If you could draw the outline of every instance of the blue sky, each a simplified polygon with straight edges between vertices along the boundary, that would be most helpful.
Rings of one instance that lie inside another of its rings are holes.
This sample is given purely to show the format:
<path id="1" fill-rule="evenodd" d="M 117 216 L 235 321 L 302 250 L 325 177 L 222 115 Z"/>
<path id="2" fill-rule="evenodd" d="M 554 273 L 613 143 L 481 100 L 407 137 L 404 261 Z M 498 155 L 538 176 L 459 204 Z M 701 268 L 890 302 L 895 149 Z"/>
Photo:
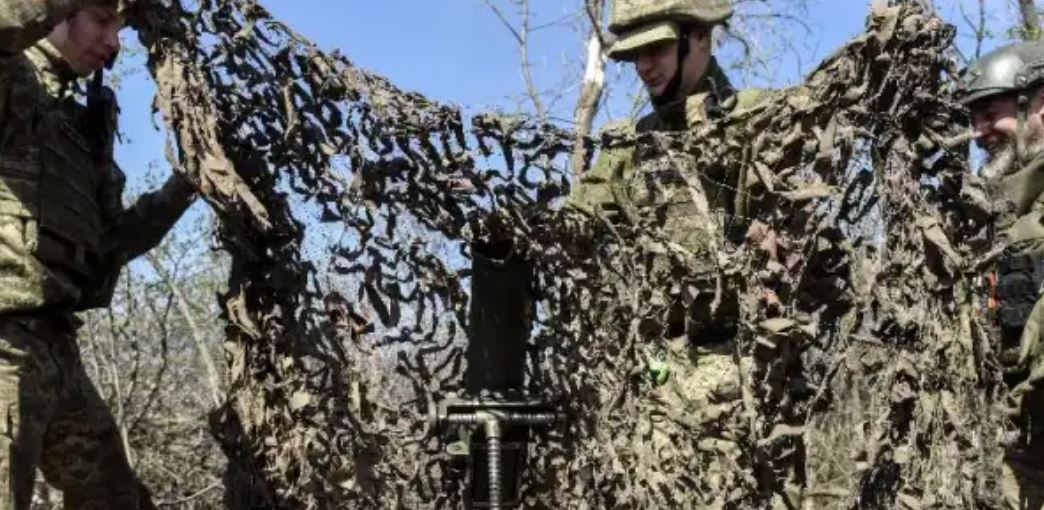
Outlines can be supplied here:
<path id="1" fill-rule="evenodd" d="M 326 49 L 339 49 L 358 65 L 387 76 L 401 88 L 418 91 L 434 99 L 476 110 L 495 108 L 517 112 L 523 91 L 517 46 L 507 30 L 481 0 L 270 0 L 261 2 L 278 17 Z M 869 4 L 865 0 L 810 0 L 810 11 L 803 20 L 810 32 L 799 32 L 791 50 L 779 53 L 766 77 L 754 81 L 756 86 L 782 86 L 790 84 L 863 28 Z M 133 182 L 139 181 L 145 167 L 163 158 L 163 135 L 155 130 L 150 110 L 153 89 L 146 73 L 142 71 L 128 77 L 120 92 L 122 111 L 121 128 L 128 138 L 118 149 L 117 158 Z M 572 89 L 565 84 L 575 82 L 583 52 L 583 34 L 567 21 L 533 33 L 530 46 L 534 77 L 540 88 L 564 92 L 556 111 L 563 117 L 570 117 Z M 569 18 L 574 0 L 532 0 L 533 26 Z M 939 0 L 945 17 L 959 19 L 952 2 Z M 633 74 L 630 69 L 613 66 L 611 72 L 628 80 Z M 507 7 L 511 0 L 493 0 Z M 988 0 L 1001 5 L 1005 0 Z"/>
<path id="2" fill-rule="evenodd" d="M 516 111 L 523 91 L 517 46 L 507 30 L 490 10 L 479 0 L 270 0 L 262 3 L 278 17 L 326 49 L 338 48 L 356 64 L 387 76 L 401 88 L 415 90 L 440 101 L 461 105 L 473 110 L 495 108 Z M 121 127 L 129 140 L 118 148 L 118 159 L 133 181 L 151 161 L 162 159 L 163 138 L 153 127 L 149 104 L 154 90 L 145 72 L 138 72 L 126 79 L 120 93 L 122 110 Z M 557 89 L 577 72 L 583 52 L 583 35 L 568 23 L 535 32 L 530 43 L 534 77 L 542 88 Z M 842 9 L 836 6 L 847 1 L 814 0 L 827 6 L 828 12 L 817 13 L 822 19 L 845 20 L 821 25 L 820 48 L 832 48 L 861 29 L 864 9 Z M 569 17 L 572 1 L 553 0 L 533 0 L 533 26 Z M 568 100 L 562 100 L 562 110 L 568 111 Z M 630 73 L 629 68 L 616 71 Z"/>

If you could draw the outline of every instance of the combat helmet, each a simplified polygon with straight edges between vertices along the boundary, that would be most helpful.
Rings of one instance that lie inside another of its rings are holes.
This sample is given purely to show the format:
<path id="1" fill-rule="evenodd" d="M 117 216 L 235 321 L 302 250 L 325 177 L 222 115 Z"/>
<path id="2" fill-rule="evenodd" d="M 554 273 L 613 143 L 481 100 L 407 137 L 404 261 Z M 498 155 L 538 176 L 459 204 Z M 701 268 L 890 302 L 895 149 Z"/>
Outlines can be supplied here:
<path id="1" fill-rule="evenodd" d="M 609 31 L 616 36 L 616 40 L 607 53 L 611 59 L 627 61 L 633 59 L 636 51 L 643 47 L 665 41 L 681 39 L 685 27 L 693 25 L 713 26 L 724 22 L 730 18 L 733 12 L 731 0 L 612 0 Z"/>
<path id="2" fill-rule="evenodd" d="M 956 93 L 956 100 L 966 107 L 986 98 L 1003 95 L 1011 95 L 1015 97 L 1018 105 L 1017 116 L 1018 123 L 1016 141 L 1017 154 L 1020 160 L 1025 156 L 1022 133 L 1025 125 L 1032 93 L 1044 85 L 1044 44 L 1033 42 L 1021 42 L 1002 47 L 983 56 L 973 63 L 962 73 Z"/>
<path id="3" fill-rule="evenodd" d="M 1005 94 L 1015 94 L 1021 92 L 1030 92 L 1044 83 L 1044 44 L 1023 42 L 1002 47 L 983 56 L 968 67 L 962 74 L 957 93 L 957 99 L 966 106 L 986 97 Z"/>

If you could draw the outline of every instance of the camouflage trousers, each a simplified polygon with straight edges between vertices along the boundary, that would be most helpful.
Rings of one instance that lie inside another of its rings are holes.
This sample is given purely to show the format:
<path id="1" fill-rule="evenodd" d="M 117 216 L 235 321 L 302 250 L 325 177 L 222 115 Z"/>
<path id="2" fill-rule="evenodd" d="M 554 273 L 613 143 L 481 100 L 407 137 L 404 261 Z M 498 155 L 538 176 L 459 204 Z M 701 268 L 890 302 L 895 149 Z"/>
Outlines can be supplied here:
<path id="1" fill-rule="evenodd" d="M 129 510 L 154 508 L 148 492 L 139 481 L 128 462 L 116 423 L 107 406 L 86 374 L 75 338 L 75 328 L 71 319 L 49 320 L 0 317 L 0 402 L 5 412 L 0 451 L 0 478 L 4 485 L 0 490 L 0 508 L 28 509 L 32 500 L 36 470 L 40 468 L 49 484 L 62 491 L 65 509 Z"/>

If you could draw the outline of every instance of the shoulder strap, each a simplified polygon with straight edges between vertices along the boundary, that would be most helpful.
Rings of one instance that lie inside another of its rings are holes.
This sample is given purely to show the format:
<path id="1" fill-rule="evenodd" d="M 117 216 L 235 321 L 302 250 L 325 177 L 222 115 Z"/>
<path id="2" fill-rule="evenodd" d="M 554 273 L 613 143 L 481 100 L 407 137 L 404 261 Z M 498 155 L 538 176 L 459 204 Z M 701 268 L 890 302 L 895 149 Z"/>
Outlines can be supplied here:
<path id="1" fill-rule="evenodd" d="M 87 135 L 91 143 L 95 162 L 100 165 L 111 161 L 113 156 L 113 139 L 116 132 L 118 112 L 118 108 L 114 90 L 104 85 L 104 70 L 99 70 L 94 74 L 87 92 Z"/>

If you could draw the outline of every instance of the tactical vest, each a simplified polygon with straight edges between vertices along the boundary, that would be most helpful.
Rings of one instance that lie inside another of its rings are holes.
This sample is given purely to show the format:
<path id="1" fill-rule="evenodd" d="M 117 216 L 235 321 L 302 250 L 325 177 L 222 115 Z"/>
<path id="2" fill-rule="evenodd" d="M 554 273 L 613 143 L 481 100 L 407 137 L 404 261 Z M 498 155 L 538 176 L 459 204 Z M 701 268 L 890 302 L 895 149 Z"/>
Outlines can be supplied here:
<path id="1" fill-rule="evenodd" d="M 1044 204 L 1044 179 L 1040 178 L 1044 165 L 1044 152 L 1018 168 L 1004 175 L 992 177 L 988 180 L 997 214 L 995 230 L 1003 238 L 997 241 L 1007 246 L 996 267 L 993 318 L 999 334 L 997 347 L 1000 360 L 1010 380 L 1017 380 L 1023 376 L 1026 367 L 1019 366 L 1021 351 L 1021 335 L 1041 294 L 1044 283 Z"/>
<path id="2" fill-rule="evenodd" d="M 642 182 L 633 182 L 628 192 L 632 200 L 638 203 L 649 201 L 649 189 L 657 189 L 670 194 L 665 230 L 674 241 L 696 252 L 714 252 L 720 245 L 720 241 L 727 239 L 735 243 L 741 241 L 746 231 L 746 223 L 743 216 L 735 211 L 734 196 L 736 184 L 734 175 L 713 175 L 701 173 L 698 180 L 702 187 L 700 193 L 692 194 L 687 184 L 694 180 L 684 180 L 677 169 L 665 169 L 654 175 L 645 174 Z M 740 93 L 733 87 L 718 63 L 714 59 L 694 95 L 660 108 L 638 121 L 636 132 L 677 131 L 688 129 L 701 122 L 721 120 L 736 110 L 746 108 L 751 104 L 741 104 L 741 98 L 745 101 L 754 101 L 754 96 Z M 656 187 L 647 185 L 649 179 L 658 180 Z"/>
<path id="3" fill-rule="evenodd" d="M 1002 257 L 998 264 L 996 297 L 999 305 L 996 318 L 1001 332 L 1001 341 L 1000 350 L 1001 360 L 1005 366 L 1012 366 L 1017 360 L 1022 332 L 1041 293 L 1041 287 L 1044 280 L 1044 255 L 1037 253 L 1023 253 L 1019 254 L 1008 254 Z"/>
<path id="4" fill-rule="evenodd" d="M 0 158 L 0 214 L 21 222 L 24 227 L 25 251 L 40 264 L 24 264 L 46 273 L 25 277 L 23 292 L 39 292 L 44 306 L 78 309 L 95 305 L 93 296 L 108 294 L 107 271 L 101 244 L 105 216 L 100 202 L 101 190 L 108 182 L 107 168 L 100 164 L 96 148 L 89 142 L 86 109 L 73 98 L 55 99 L 40 80 L 31 58 L 16 63 L 20 68 L 8 70 L 7 110 L 4 121 L 25 123 L 7 126 L 3 154 Z"/>
<path id="5" fill-rule="evenodd" d="M 639 208 L 649 204 L 665 204 L 662 229 L 666 237 L 696 255 L 690 274 L 706 276 L 705 285 L 694 302 L 679 302 L 667 318 L 667 336 L 672 337 L 687 333 L 697 345 L 711 345 L 728 341 L 735 336 L 738 305 L 732 293 L 726 293 L 715 316 L 709 313 L 719 270 L 716 255 L 726 241 L 734 243 L 742 242 L 747 226 L 744 215 L 736 213 L 734 199 L 737 185 L 735 172 L 705 170 L 696 175 L 682 175 L 686 170 L 669 166 L 632 173 L 631 179 L 618 182 L 616 191 L 617 201 L 627 201 Z M 638 122 L 636 129 L 637 133 L 688 130 L 702 122 L 723 120 L 733 113 L 752 106 L 759 96 L 741 93 L 734 88 L 717 62 L 713 59 L 707 73 L 694 93 L 683 100 L 661 107 Z M 632 168 L 640 168 L 641 150 L 632 153 Z"/>

